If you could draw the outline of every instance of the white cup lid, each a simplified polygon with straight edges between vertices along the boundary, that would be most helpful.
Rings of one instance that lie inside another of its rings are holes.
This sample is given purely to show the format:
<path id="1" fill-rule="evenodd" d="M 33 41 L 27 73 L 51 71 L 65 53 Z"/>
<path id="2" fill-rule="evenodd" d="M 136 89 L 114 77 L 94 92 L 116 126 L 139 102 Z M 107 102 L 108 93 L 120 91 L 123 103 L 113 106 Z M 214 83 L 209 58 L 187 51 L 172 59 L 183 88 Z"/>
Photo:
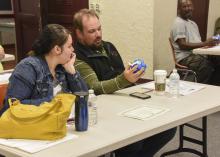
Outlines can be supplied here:
<path id="1" fill-rule="evenodd" d="M 155 70 L 154 73 L 154 75 L 167 75 L 167 74 L 166 70 Z"/>

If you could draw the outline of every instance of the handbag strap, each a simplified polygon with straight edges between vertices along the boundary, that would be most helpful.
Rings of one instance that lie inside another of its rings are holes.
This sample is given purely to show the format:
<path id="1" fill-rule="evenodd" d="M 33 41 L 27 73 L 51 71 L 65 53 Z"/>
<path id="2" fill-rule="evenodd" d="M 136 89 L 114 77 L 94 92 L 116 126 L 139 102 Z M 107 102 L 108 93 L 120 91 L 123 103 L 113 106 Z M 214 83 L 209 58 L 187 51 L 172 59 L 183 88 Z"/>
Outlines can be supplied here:
<path id="1" fill-rule="evenodd" d="M 45 115 L 46 115 L 57 107 L 62 105 L 62 102 L 58 99 L 59 100 L 55 100 L 54 104 L 49 108 L 47 109 L 49 110 L 47 110 L 41 114 L 38 115 L 32 118 L 39 118 Z M 11 114 L 16 118 L 19 119 L 24 120 L 28 120 L 31 118 L 29 117 L 20 117 L 14 113 L 12 109 L 11 108 L 12 104 L 13 106 L 13 101 L 12 103 L 11 99 L 7 100 L 9 101 L 10 109 Z M 17 100 L 15 101 L 19 101 L 19 102 L 21 101 Z"/>

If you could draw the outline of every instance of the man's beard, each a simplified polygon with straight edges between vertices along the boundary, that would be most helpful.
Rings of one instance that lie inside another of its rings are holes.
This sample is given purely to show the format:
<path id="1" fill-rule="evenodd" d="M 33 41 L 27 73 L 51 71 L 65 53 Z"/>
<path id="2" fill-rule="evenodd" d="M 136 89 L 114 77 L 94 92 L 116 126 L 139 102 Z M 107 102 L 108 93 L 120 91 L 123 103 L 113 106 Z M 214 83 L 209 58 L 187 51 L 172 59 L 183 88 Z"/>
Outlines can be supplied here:
<path id="1" fill-rule="evenodd" d="M 90 45 L 90 48 L 94 50 L 101 50 L 103 45 L 102 42 L 102 41 L 98 44 L 99 43 Z"/>
<path id="2" fill-rule="evenodd" d="M 189 12 L 184 16 L 188 19 L 192 19 L 192 12 Z"/>

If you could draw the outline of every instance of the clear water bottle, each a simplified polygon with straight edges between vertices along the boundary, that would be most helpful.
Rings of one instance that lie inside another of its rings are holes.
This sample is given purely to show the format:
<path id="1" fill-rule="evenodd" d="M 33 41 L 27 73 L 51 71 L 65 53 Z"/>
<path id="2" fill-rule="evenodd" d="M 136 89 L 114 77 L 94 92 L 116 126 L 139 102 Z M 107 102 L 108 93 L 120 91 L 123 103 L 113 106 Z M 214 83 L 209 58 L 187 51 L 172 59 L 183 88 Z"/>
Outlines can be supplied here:
<path id="1" fill-rule="evenodd" d="M 178 74 L 176 69 L 173 69 L 173 70 L 169 78 L 169 92 L 173 98 L 177 98 L 179 95 L 179 86 L 180 78 L 179 74 Z"/>
<path id="2" fill-rule="evenodd" d="M 93 126 L 93 125 L 97 124 L 97 107 L 96 103 L 97 97 L 94 93 L 94 90 L 92 89 L 90 89 L 89 92 L 88 104 L 89 114 L 89 126 Z"/>

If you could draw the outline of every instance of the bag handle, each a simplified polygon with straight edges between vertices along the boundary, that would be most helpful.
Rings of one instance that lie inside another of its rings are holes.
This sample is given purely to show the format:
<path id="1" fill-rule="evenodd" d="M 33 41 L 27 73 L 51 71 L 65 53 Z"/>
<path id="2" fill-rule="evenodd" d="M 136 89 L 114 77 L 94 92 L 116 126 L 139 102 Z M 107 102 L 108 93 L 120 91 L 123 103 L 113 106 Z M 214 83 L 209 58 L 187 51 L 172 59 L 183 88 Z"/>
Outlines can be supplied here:
<path id="1" fill-rule="evenodd" d="M 34 118 L 39 118 L 47 114 L 51 111 L 55 109 L 57 106 L 61 106 L 62 104 L 62 103 L 59 99 L 54 101 L 56 102 L 47 110 L 41 114 L 37 116 L 33 117 Z M 10 107 L 10 111 L 13 116 L 18 119 L 24 120 L 28 120 L 31 118 L 29 117 L 20 117 L 14 113 L 12 109 L 11 108 L 12 104 L 13 106 L 13 101 L 12 103 L 11 99 L 8 99 L 8 100 Z M 16 100 L 16 102 L 21 102 L 18 100 Z"/>

